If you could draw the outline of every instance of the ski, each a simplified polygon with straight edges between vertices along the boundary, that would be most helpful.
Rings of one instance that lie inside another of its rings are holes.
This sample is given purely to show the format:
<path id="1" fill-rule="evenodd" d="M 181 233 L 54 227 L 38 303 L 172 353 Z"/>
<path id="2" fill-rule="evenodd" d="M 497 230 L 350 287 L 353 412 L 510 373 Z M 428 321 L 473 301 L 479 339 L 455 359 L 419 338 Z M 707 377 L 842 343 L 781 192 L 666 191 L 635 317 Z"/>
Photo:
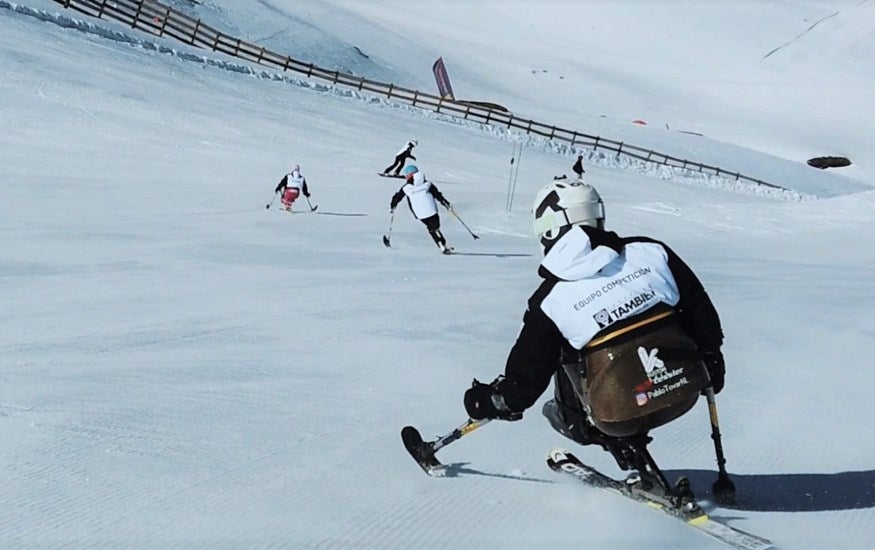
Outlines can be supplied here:
<path id="1" fill-rule="evenodd" d="M 531 254 L 515 253 L 499 253 L 477 252 L 470 252 L 458 251 L 454 250 L 450 252 L 443 252 L 448 255 L 471 256 L 492 257 L 500 258 L 521 257 L 531 257 Z"/>
<path id="2" fill-rule="evenodd" d="M 347 217 L 362 217 L 367 216 L 367 214 L 361 213 L 353 213 L 331 212 L 326 212 L 317 212 L 317 214 L 322 215 L 338 216 Z"/>
<path id="3" fill-rule="evenodd" d="M 557 448 L 550 451 L 547 457 L 547 465 L 554 471 L 570 475 L 590 486 L 609 491 L 648 505 L 734 548 L 741 550 L 765 550 L 775 548 L 771 541 L 725 524 L 708 515 L 692 497 L 692 492 L 687 493 L 689 498 L 668 497 L 662 494 L 651 493 L 641 488 L 640 483 L 630 483 L 612 478 L 585 464 L 567 450 Z"/>
<path id="4" fill-rule="evenodd" d="M 284 208 L 280 208 L 275 210 L 278 212 L 290 214 L 304 214 L 313 213 L 315 209 L 311 210 L 288 210 Z"/>
<path id="5" fill-rule="evenodd" d="M 389 247 L 391 247 L 390 240 L 389 236 L 385 235 L 384 234 L 382 238 L 384 246 Z"/>
<path id="6" fill-rule="evenodd" d="M 400 174 L 390 174 L 379 172 L 376 174 L 382 177 L 393 178 L 404 179 L 402 178 L 406 177 Z"/>

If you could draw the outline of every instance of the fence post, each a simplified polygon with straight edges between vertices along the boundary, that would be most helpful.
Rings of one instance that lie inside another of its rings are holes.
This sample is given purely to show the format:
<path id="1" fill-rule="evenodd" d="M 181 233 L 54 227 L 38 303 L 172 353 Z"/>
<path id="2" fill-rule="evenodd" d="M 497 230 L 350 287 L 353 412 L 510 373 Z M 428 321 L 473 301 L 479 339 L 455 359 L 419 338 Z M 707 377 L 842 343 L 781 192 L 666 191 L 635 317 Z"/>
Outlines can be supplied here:
<path id="1" fill-rule="evenodd" d="M 143 2 L 141 1 L 138 5 L 132 22 L 131 25 L 132 28 L 137 28 L 138 26 L 140 14 L 141 14 L 143 6 Z"/>
<path id="2" fill-rule="evenodd" d="M 412 104 L 415 108 L 417 100 L 418 96 L 418 91 L 415 91 L 413 97 Z"/>
<path id="3" fill-rule="evenodd" d="M 199 32 L 199 28 L 201 23 L 201 21 L 199 18 L 195 23 L 194 30 L 193 28 L 190 43 L 190 44 L 194 46 L 195 40 Z"/>
<path id="4" fill-rule="evenodd" d="M 170 19 L 171 15 L 170 10 L 170 6 L 167 6 L 167 10 L 164 14 L 164 21 L 161 22 L 161 34 L 158 36 L 164 36 L 164 31 L 167 27 L 167 20 Z"/>
<path id="5" fill-rule="evenodd" d="M 392 98 L 393 96 L 393 90 L 394 84 L 390 83 L 389 86 L 387 93 L 387 98 Z"/>
<path id="6" fill-rule="evenodd" d="M 165 28 L 171 12 L 170 13 L 171 7 L 167 6 L 165 11 L 165 15 L 162 20 L 160 29 L 159 33 L 159 37 L 163 37 L 165 30 Z"/>

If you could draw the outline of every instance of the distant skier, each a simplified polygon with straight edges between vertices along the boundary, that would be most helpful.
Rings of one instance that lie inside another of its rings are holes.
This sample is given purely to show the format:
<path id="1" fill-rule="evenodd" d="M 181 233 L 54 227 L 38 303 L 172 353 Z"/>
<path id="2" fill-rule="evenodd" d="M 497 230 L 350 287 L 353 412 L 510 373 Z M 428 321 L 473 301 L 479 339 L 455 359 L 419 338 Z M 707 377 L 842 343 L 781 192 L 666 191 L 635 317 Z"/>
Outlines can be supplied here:
<path id="1" fill-rule="evenodd" d="M 583 160 L 583 155 L 579 154 L 575 163 L 572 168 L 576 175 L 578 180 L 582 179 L 582 174 L 585 173 L 582 162 Z"/>
<path id="2" fill-rule="evenodd" d="M 396 154 L 393 164 L 383 170 L 382 174 L 387 175 L 393 175 L 398 176 L 408 158 L 414 161 L 418 160 L 412 153 L 413 148 L 418 144 L 417 140 L 411 139 Z M 394 170 L 393 174 L 389 173 Z"/>
<path id="3" fill-rule="evenodd" d="M 666 244 L 647 237 L 621 237 L 604 229 L 604 205 L 595 188 L 582 182 L 553 181 L 538 192 L 533 209 L 535 231 L 545 255 L 538 271 L 543 280 L 529 300 L 520 332 L 506 362 L 505 372 L 488 385 L 475 380 L 464 396 L 465 409 L 472 419 L 516 420 L 540 398 L 553 377 L 555 398 L 544 404 L 543 411 L 553 428 L 581 445 L 597 444 L 611 453 L 623 470 L 639 470 L 642 476 L 651 473 L 645 447 L 650 441 L 648 431 L 676 419 L 693 407 L 703 389 L 711 385 L 715 394 L 723 389 L 725 369 L 722 353 L 723 333 L 718 314 L 697 276 Z"/>
<path id="4" fill-rule="evenodd" d="M 424 173 L 420 172 L 415 165 L 408 165 L 403 170 L 406 182 L 393 196 L 390 203 L 390 213 L 394 213 L 395 208 L 402 199 L 406 197 L 409 207 L 415 218 L 421 221 L 426 227 L 430 235 L 440 250 L 446 254 L 450 253 L 453 249 L 447 246 L 446 241 L 440 230 L 440 220 L 436 203 L 439 203 L 449 210 L 453 207 L 449 202 L 433 184 L 426 179 Z"/>
<path id="5" fill-rule="evenodd" d="M 275 193 L 282 192 L 281 201 L 285 210 L 290 212 L 296 199 L 302 194 L 309 199 L 310 195 L 305 177 L 303 176 L 299 165 L 295 164 L 290 171 L 280 181 L 275 189 Z"/>

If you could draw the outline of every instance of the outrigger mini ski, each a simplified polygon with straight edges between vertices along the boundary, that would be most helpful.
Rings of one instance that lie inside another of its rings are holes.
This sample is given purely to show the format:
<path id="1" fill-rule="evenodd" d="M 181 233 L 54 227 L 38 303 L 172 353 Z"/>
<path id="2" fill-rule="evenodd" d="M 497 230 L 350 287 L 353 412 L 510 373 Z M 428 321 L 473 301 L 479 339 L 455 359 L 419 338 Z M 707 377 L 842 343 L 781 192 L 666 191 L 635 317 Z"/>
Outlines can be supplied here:
<path id="1" fill-rule="evenodd" d="M 401 432 L 402 441 L 406 449 L 423 470 L 429 475 L 440 476 L 444 474 L 444 467 L 435 455 L 437 450 L 488 423 L 489 419 L 475 420 L 469 419 L 468 421 L 448 434 L 430 442 L 423 441 L 420 433 L 414 426 L 405 426 Z"/>

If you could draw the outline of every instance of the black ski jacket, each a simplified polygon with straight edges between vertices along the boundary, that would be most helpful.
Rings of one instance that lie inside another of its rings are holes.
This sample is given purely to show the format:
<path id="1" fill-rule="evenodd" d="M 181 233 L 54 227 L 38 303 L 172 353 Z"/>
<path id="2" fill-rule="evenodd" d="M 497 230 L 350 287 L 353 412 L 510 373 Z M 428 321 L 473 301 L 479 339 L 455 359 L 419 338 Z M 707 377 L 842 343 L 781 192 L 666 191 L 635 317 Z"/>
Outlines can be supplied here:
<path id="1" fill-rule="evenodd" d="M 723 342 L 723 332 L 717 312 L 700 281 L 683 260 L 664 243 L 647 237 L 619 237 L 616 233 L 578 225 L 562 237 L 550 248 L 537 272 L 544 280 L 529 299 L 521 331 L 507 358 L 504 380 L 497 387 L 510 410 L 517 412 L 530 408 L 547 388 L 552 376 L 560 368 L 560 357 L 563 350 L 581 349 L 591 338 L 590 333 L 582 330 L 572 345 L 553 319 L 564 316 L 563 324 L 570 335 L 567 324 L 579 310 L 590 305 L 622 285 L 624 280 L 634 278 L 636 287 L 645 289 L 626 304 L 627 308 L 619 307 L 606 317 L 607 308 L 586 319 L 597 317 L 598 327 L 606 328 L 614 322 L 656 306 L 663 307 L 670 306 L 676 312 L 685 331 L 696 343 L 701 352 L 719 350 Z M 581 296 L 574 296 L 573 285 L 576 278 L 584 288 L 595 289 Z M 618 266 L 628 270 L 630 262 L 638 266 L 628 276 L 618 279 Z M 585 271 L 582 266 L 587 263 L 602 267 L 594 273 Z M 544 310 L 549 309 L 553 318 Z"/>

